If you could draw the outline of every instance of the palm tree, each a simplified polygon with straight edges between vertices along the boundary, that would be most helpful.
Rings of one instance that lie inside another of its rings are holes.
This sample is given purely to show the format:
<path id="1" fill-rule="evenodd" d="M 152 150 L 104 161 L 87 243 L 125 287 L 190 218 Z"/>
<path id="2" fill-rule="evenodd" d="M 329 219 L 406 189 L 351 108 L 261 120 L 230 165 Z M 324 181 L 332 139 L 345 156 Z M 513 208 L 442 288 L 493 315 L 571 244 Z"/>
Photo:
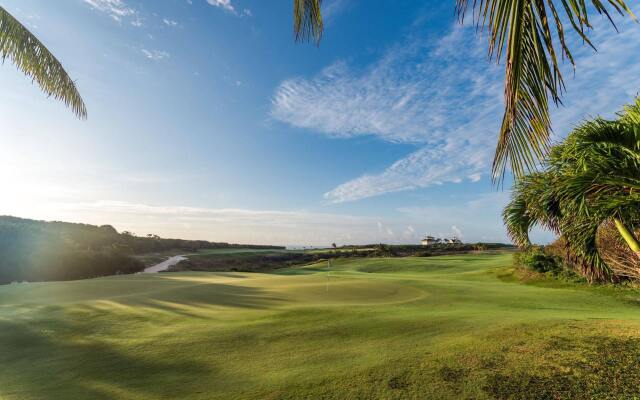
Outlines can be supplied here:
<path id="1" fill-rule="evenodd" d="M 518 178 L 535 169 L 538 162 L 548 151 L 551 126 L 549 107 L 550 100 L 558 106 L 565 87 L 558 60 L 558 51 L 574 65 L 574 59 L 565 38 L 564 21 L 568 21 L 572 28 L 585 42 L 593 47 L 585 31 L 591 28 L 590 13 L 596 12 L 609 18 L 612 24 L 611 11 L 635 17 L 623 0 L 504 0 L 474 0 L 471 13 L 480 28 L 487 28 L 489 41 L 489 57 L 499 62 L 505 55 L 505 109 L 492 169 L 494 180 L 501 183 L 508 163 L 514 175 Z M 297 41 L 312 40 L 319 44 L 323 30 L 321 11 L 322 0 L 294 0 L 294 33 Z M 469 11 L 469 0 L 455 0 L 457 14 L 461 22 Z"/>
<path id="2" fill-rule="evenodd" d="M 23 72 L 38 84 L 44 93 L 64 102 L 75 113 L 78 118 L 84 119 L 87 115 L 86 107 L 76 87 L 75 83 L 68 75 L 61 64 L 49 50 L 27 29 L 0 5 L 0 56 L 3 61 L 8 58 Z"/>
<path id="3" fill-rule="evenodd" d="M 596 119 L 584 122 L 571 133 L 564 142 L 552 148 L 544 170 L 525 176 L 516 183 L 511 201 L 504 210 L 503 216 L 510 236 L 520 246 L 530 246 L 528 233 L 533 226 L 541 225 L 563 236 L 571 250 L 581 261 L 591 275 L 598 278 L 608 278 L 612 272 L 598 251 L 597 240 L 598 229 L 604 224 L 612 223 L 621 238 L 632 252 L 640 259 L 640 242 L 634 233 L 634 227 L 640 225 L 640 97 L 634 104 L 626 107 L 616 120 Z"/>

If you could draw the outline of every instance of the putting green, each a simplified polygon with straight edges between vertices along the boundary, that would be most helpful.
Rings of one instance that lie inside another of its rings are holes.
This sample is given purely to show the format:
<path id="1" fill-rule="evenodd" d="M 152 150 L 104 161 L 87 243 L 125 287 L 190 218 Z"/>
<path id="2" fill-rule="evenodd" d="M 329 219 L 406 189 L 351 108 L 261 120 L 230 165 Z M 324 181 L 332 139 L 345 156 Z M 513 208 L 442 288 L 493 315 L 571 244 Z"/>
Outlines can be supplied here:
<path id="1" fill-rule="evenodd" d="M 272 274 L 228 273 L 172 273 L 112 277 L 82 281 L 21 284 L 0 287 L 0 399 L 152 399 L 411 398 L 510 398 L 534 383 L 541 386 L 529 389 L 554 396 L 570 393 L 573 398 L 587 398 L 604 386 L 614 398 L 629 394 L 620 374 L 636 379 L 617 359 L 608 364 L 619 371 L 615 388 L 602 369 L 590 376 L 589 360 L 604 357 L 596 351 L 606 348 L 609 355 L 624 347 L 637 367 L 635 340 L 640 337 L 640 293 L 572 287 L 552 288 L 505 282 L 497 277 L 512 262 L 510 253 L 423 258 L 381 259 L 347 259 L 334 262 L 329 273 L 325 264 L 282 270 Z"/>

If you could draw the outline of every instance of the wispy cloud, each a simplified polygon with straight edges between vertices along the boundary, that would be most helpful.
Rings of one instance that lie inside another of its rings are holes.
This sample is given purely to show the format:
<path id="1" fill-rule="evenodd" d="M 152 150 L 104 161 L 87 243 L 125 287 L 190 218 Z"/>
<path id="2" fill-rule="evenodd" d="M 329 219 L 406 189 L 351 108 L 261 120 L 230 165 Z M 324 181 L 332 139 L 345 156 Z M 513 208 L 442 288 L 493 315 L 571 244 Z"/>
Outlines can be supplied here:
<path id="1" fill-rule="evenodd" d="M 482 43 L 469 39 L 468 30 L 456 26 L 451 34 L 435 43 L 423 44 L 421 38 L 392 49 L 379 61 L 361 71 L 351 68 L 343 62 L 336 62 L 311 79 L 295 78 L 284 81 L 276 91 L 272 104 L 272 116 L 291 125 L 314 130 L 336 138 L 348 138 L 361 135 L 374 135 L 390 142 L 424 143 L 446 140 L 450 135 L 450 131 L 465 122 L 471 121 L 476 117 L 462 112 L 470 103 L 477 103 L 483 100 L 488 104 L 499 102 L 501 93 L 499 69 L 489 65 L 479 72 L 476 61 L 485 59 Z M 499 109 L 499 105 L 491 108 Z"/>
<path id="2" fill-rule="evenodd" d="M 175 27 L 179 25 L 178 22 L 167 18 L 163 18 L 163 23 L 168 26 L 171 27 Z"/>
<path id="3" fill-rule="evenodd" d="M 207 0 L 207 3 L 213 6 L 218 7 L 230 12 L 235 13 L 236 13 L 236 8 L 232 5 L 231 0 Z"/>
<path id="4" fill-rule="evenodd" d="M 137 16 L 130 22 L 132 26 L 137 27 L 142 27 L 144 24 L 144 22 L 142 18 L 138 16 Z"/>
<path id="5" fill-rule="evenodd" d="M 249 17 L 253 16 L 252 10 L 245 8 L 240 11 L 232 4 L 232 0 L 207 0 L 207 3 L 211 5 L 222 9 L 236 16 L 241 17 Z"/>
<path id="6" fill-rule="evenodd" d="M 158 61 L 169 58 L 170 56 L 171 55 L 167 52 L 162 50 L 152 50 L 142 49 L 141 51 L 145 56 L 146 57 L 151 60 Z"/>
<path id="7" fill-rule="evenodd" d="M 473 182 L 477 181 L 480 175 L 478 171 L 482 171 L 490 158 L 490 151 L 488 146 L 480 140 L 470 138 L 460 143 L 448 140 L 444 143 L 423 148 L 396 162 L 380 174 L 365 175 L 342 184 L 323 196 L 329 201 L 335 203 L 357 200 L 382 194 L 414 189 L 442 184 L 448 182 L 459 183 L 465 180 Z"/>
<path id="8" fill-rule="evenodd" d="M 124 0 L 82 0 L 87 4 L 94 9 L 105 13 L 115 20 L 120 22 L 125 18 L 131 19 L 131 24 L 135 26 L 141 26 L 142 22 L 136 10 L 128 5 Z"/>
<path id="9" fill-rule="evenodd" d="M 447 182 L 458 182 L 466 179 L 477 180 L 490 159 L 492 142 L 501 106 L 500 72 L 497 67 L 486 63 L 483 44 L 473 38 L 467 29 L 455 26 L 449 35 L 435 42 L 426 43 L 421 37 L 392 49 L 380 60 L 362 71 L 358 71 L 341 62 L 332 65 L 310 80 L 298 78 L 287 80 L 280 85 L 273 99 L 272 117 L 298 127 L 311 129 L 335 138 L 348 138 L 361 135 L 374 135 L 388 142 L 414 143 L 423 147 L 392 165 L 380 174 L 363 176 L 339 186 L 324 196 L 331 202 L 350 201 L 385 193 L 411 189 Z M 479 72 L 478 65 L 485 67 Z"/>
<path id="10" fill-rule="evenodd" d="M 356 200 L 392 192 L 415 189 L 448 182 L 477 181 L 488 174 L 503 108 L 502 92 L 503 68 L 487 62 L 485 39 L 476 38 L 473 27 L 462 27 L 455 25 L 447 36 L 432 42 L 416 35 L 391 49 L 375 63 L 360 69 L 339 61 L 326 68 L 313 78 L 292 78 L 281 83 L 273 97 L 271 115 L 277 120 L 335 138 L 349 138 L 362 135 L 373 135 L 385 141 L 415 144 L 420 148 L 379 173 L 364 175 L 344 183 L 324 195 L 327 200 L 336 203 Z M 628 20 L 618 24 L 623 33 L 617 35 L 604 19 L 595 25 L 594 40 L 600 52 L 596 53 L 576 40 L 574 44 L 577 67 L 575 79 L 567 66 L 567 94 L 563 107 L 553 111 L 554 131 L 563 136 L 571 126 L 586 116 L 602 113 L 609 114 L 631 100 L 640 88 L 640 57 L 634 49 L 640 40 L 640 29 Z"/>

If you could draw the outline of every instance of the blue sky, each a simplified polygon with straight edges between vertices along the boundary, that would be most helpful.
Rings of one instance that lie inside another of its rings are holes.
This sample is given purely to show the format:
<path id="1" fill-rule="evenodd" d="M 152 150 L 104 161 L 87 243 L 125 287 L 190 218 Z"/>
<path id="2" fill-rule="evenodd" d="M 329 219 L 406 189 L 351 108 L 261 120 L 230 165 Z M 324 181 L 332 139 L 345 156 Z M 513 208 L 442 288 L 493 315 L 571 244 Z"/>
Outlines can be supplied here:
<path id="1" fill-rule="evenodd" d="M 487 61 L 484 40 L 476 37 L 472 27 L 455 24 L 452 2 L 422 0 L 385 2 L 357 0 L 328 0 L 324 1 L 325 34 L 320 47 L 293 43 L 290 0 L 232 0 L 3 0 L 2 5 L 40 37 L 77 81 L 88 108 L 89 120 L 79 121 L 63 105 L 48 99 L 8 62 L 0 68 L 0 113 L 4 126 L 0 134 L 1 182 L 0 214 L 104 224 L 141 234 L 240 242 L 315 245 L 376 242 L 415 243 L 423 234 L 460 235 L 467 241 L 507 241 L 499 214 L 510 193 L 493 189 L 488 175 L 502 109 L 502 67 Z M 596 53 L 573 38 L 577 63 L 576 74 L 567 66 L 567 92 L 563 107 L 554 111 L 554 130 L 560 138 L 576 123 L 590 115 L 610 116 L 640 91 L 640 30 L 635 23 L 619 20 L 619 35 L 600 18 L 595 18 L 593 37 L 600 52 Z M 546 242 L 552 235 L 539 231 L 534 238 Z"/>

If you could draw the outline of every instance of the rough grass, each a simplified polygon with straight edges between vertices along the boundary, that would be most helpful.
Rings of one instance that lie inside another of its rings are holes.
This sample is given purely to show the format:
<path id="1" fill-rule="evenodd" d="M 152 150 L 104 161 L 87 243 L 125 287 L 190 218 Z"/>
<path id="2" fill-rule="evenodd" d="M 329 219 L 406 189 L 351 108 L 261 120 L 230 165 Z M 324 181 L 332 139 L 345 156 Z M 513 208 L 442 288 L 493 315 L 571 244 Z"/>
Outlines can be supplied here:
<path id="1" fill-rule="evenodd" d="M 114 277 L 63 283 L 40 283 L 0 287 L 0 399 L 286 399 L 315 398 L 334 399 L 485 399 L 640 398 L 638 367 L 640 363 L 640 306 L 624 295 L 581 287 L 526 285 L 497 278 L 511 262 L 510 253 L 422 258 L 384 259 L 354 259 L 334 262 L 328 275 L 324 264 L 266 274 L 232 273 L 173 273 Z"/>

